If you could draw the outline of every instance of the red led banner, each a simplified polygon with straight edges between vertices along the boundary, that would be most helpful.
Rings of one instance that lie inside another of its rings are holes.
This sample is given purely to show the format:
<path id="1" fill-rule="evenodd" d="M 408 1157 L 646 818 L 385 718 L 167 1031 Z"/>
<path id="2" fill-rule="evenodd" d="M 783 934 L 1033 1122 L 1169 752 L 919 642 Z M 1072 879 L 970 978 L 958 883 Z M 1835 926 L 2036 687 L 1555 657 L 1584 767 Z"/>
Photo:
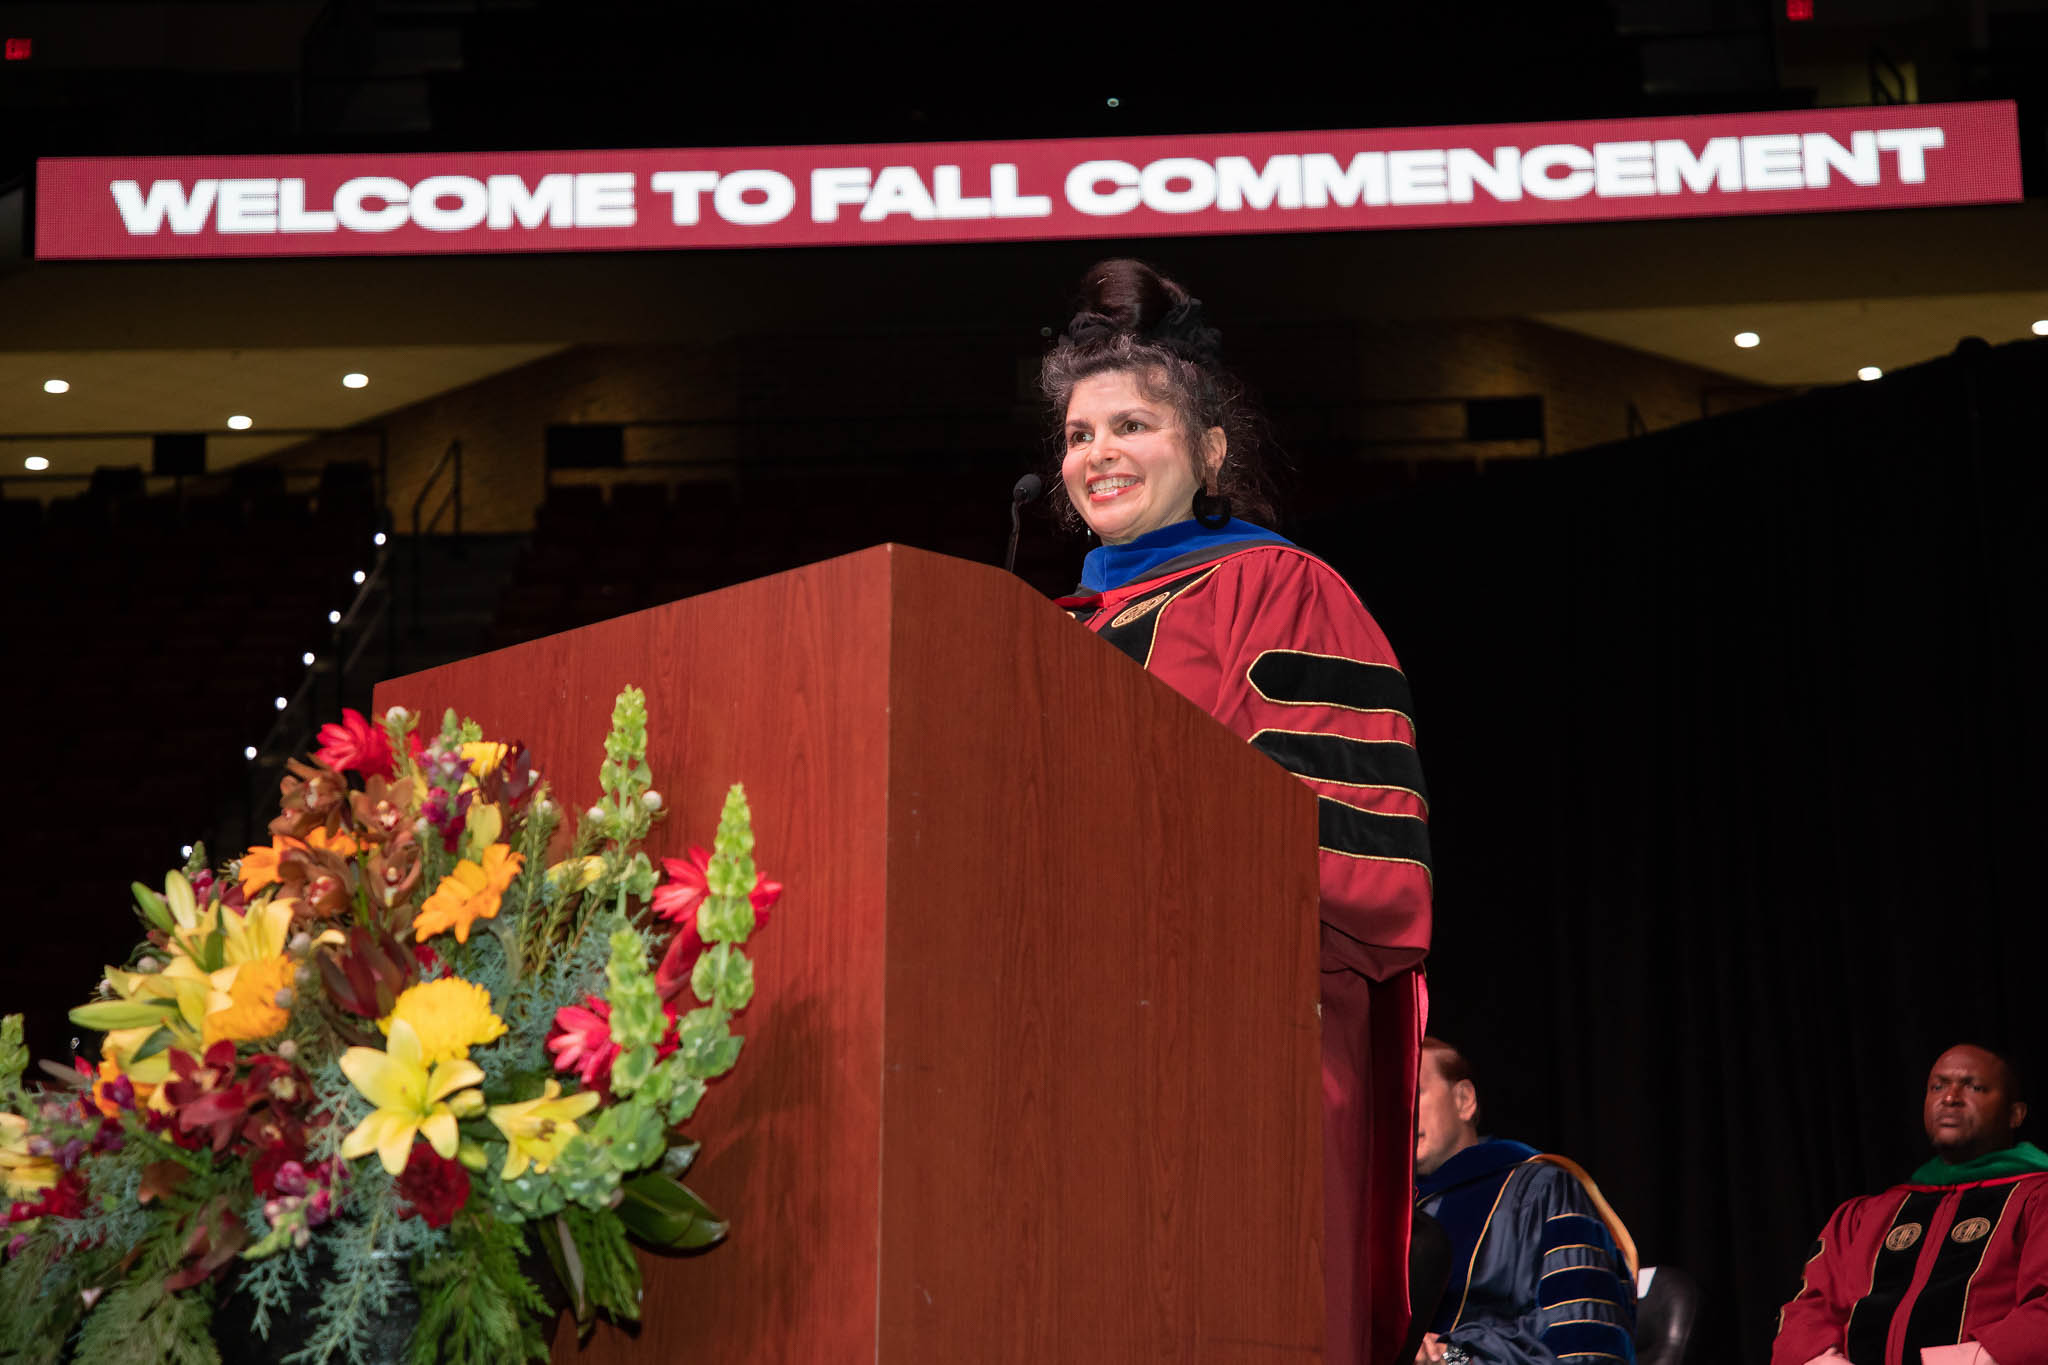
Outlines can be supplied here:
<path id="1" fill-rule="evenodd" d="M 35 255 L 42 259 L 243 257 L 728 248 L 1357 230 L 1810 212 L 2019 201 L 2021 186 L 2015 104 L 2002 101 L 1580 122 L 1353 131 L 931 144 L 572 152 L 40 159 L 37 168 Z"/>

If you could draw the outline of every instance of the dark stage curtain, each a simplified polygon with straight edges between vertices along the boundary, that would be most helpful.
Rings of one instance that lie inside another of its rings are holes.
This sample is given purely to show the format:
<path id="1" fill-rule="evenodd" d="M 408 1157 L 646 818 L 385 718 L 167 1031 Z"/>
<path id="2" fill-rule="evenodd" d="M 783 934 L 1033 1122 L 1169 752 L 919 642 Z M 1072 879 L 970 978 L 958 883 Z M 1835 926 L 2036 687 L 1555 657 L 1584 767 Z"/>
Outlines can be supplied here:
<path id="1" fill-rule="evenodd" d="M 1411 677 L 1431 790 L 1439 921 L 1431 967 L 1432 1031 L 1463 1046 L 1478 1067 L 1486 1128 L 1584 1161 L 1633 1230 L 1646 1262 L 1685 1266 L 1708 1294 L 1710 1360 L 1761 1360 L 1817 1230 L 1839 1200 L 1901 1181 L 1926 1153 L 1918 1114 L 1925 1069 L 1945 1044 L 1969 1038 L 2037 1057 L 2043 953 L 2043 740 L 2044 434 L 2048 341 L 1966 352 L 1921 367 L 1567 457 L 1496 465 L 1464 487 L 1421 490 L 1349 522 L 1299 526 L 1301 540 L 1344 569 L 1386 628 Z"/>

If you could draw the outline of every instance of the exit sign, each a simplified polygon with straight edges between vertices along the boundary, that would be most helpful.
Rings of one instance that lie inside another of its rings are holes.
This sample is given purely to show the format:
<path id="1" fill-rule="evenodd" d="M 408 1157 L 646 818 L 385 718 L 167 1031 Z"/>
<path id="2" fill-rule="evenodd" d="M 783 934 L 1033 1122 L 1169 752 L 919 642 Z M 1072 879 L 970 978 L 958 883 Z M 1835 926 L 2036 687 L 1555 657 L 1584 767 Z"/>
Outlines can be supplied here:
<path id="1" fill-rule="evenodd" d="M 32 40 L 28 38 L 17 38 L 11 37 L 4 40 L 4 58 L 8 61 L 24 61 L 30 59 L 32 52 Z"/>

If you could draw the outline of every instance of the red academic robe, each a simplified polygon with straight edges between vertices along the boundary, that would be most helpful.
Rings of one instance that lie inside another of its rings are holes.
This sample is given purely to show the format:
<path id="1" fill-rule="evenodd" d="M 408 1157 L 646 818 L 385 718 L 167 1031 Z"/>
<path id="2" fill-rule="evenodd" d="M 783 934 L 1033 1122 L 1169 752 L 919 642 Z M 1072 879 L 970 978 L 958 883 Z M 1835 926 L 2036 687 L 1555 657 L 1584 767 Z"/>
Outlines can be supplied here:
<path id="1" fill-rule="evenodd" d="M 1309 784 L 1318 795 L 1321 889 L 1321 998 L 1325 1144 L 1327 1365 L 1392 1365 L 1407 1329 L 1407 1249 L 1411 1205 L 1415 1088 L 1427 1001 L 1420 966 L 1430 941 L 1431 893 L 1425 797 L 1406 682 L 1382 631 L 1342 579 L 1318 559 L 1289 544 L 1240 542 L 1173 560 L 1118 587 L 1061 600 L 1076 617 Z"/>
<path id="2" fill-rule="evenodd" d="M 1831 1217 L 1806 1268 L 1800 1293 L 1784 1307 L 1771 1365 L 1801 1365 L 1834 1351 L 1857 1365 L 1920 1365 L 1923 1348 L 1979 1343 L 1999 1365 L 2048 1365 L 2048 1171 L 1953 1185 L 1906 1185 L 1846 1202 Z"/>

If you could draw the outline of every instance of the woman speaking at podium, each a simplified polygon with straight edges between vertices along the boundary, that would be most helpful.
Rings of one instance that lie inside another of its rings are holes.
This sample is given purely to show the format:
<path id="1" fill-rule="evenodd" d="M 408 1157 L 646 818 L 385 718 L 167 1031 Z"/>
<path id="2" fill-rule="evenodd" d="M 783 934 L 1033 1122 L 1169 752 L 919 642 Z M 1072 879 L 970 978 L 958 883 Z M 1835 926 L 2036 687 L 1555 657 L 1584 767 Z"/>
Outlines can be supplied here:
<path id="1" fill-rule="evenodd" d="M 1324 1101 L 1326 1360 L 1332 1365 L 1393 1365 L 1407 1323 L 1406 1260 L 1412 1189 L 1414 1091 L 1426 998 L 1419 968 L 1430 939 L 1431 889 L 1425 799 L 1406 681 L 1382 632 L 1344 581 L 1320 560 L 1265 527 L 1273 512 L 1243 390 L 1220 364 L 1219 334 L 1205 324 L 1198 299 L 1140 262 L 1112 259 L 1089 272 L 1078 311 L 1042 365 L 1041 386 L 1061 424 L 1060 517 L 1079 519 L 1102 543 L 1085 557 L 1081 591 L 1060 602 L 1085 624 L 1309 784 L 1319 798 L 1322 1068 Z"/>

